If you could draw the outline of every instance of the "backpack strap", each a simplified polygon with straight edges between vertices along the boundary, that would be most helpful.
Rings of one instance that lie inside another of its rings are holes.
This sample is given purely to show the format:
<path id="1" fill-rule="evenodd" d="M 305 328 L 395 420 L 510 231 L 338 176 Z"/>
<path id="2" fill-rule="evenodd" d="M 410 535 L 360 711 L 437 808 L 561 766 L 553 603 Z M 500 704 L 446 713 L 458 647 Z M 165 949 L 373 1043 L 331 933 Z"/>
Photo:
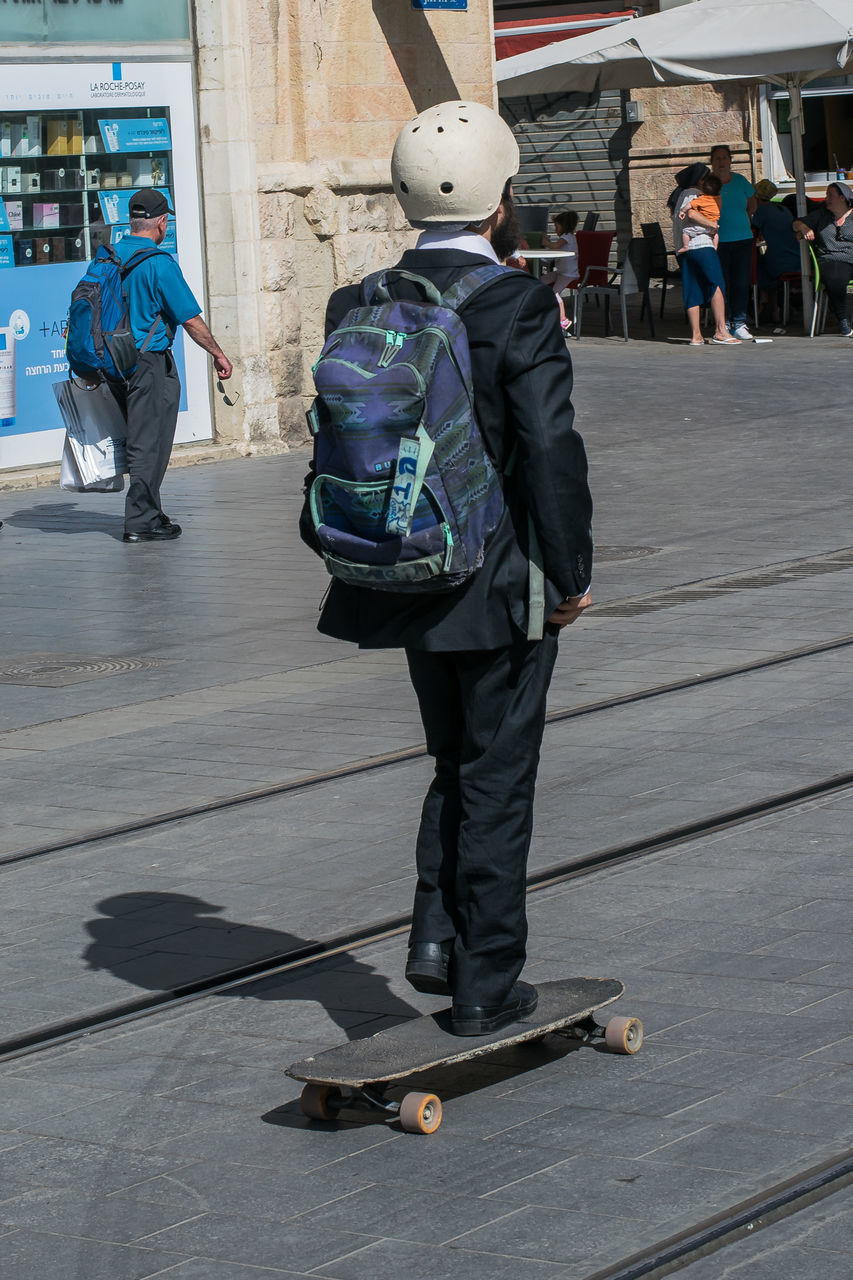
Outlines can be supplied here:
<path id="1" fill-rule="evenodd" d="M 476 295 L 496 280 L 513 271 L 514 269 L 495 263 L 485 263 L 471 270 L 461 277 L 442 295 L 441 304 L 446 307 L 457 312 Z"/>
<path id="2" fill-rule="evenodd" d="M 156 246 L 149 248 L 145 247 L 137 250 L 126 260 L 119 259 L 114 255 L 119 263 L 122 280 L 124 280 L 128 274 L 143 262 L 154 256 L 170 256 Z"/>
<path id="3" fill-rule="evenodd" d="M 135 268 L 154 256 L 172 256 L 157 247 L 147 248 L 137 249 L 126 261 L 121 264 L 120 271 L 122 283 Z M 168 322 L 163 314 L 159 312 L 142 345 L 139 349 L 140 354 L 146 351 L 161 321 L 165 328 L 171 345 L 176 331 Z"/>

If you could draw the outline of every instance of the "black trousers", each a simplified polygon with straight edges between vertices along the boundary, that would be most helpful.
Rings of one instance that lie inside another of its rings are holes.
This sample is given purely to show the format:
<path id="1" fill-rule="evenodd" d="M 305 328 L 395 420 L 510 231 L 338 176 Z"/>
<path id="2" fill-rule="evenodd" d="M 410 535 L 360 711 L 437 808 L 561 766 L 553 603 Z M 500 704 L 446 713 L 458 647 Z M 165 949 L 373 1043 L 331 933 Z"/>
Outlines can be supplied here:
<path id="1" fill-rule="evenodd" d="M 819 265 L 821 282 L 826 290 L 828 305 L 839 322 L 848 318 L 847 287 L 853 275 L 853 263 L 848 263 L 843 261 L 824 257 L 820 261 Z"/>
<path id="2" fill-rule="evenodd" d="M 754 242 L 751 238 L 747 240 L 720 242 L 717 250 L 723 271 L 725 286 L 726 316 L 733 329 L 745 323 L 749 299 L 752 255 Z"/>
<path id="3" fill-rule="evenodd" d="M 163 515 L 160 499 L 160 487 L 168 466 L 175 435 L 181 390 L 172 351 L 158 352 L 145 351 L 140 354 L 137 366 L 127 385 L 111 383 L 111 388 L 122 409 L 127 422 L 127 455 L 129 471 L 129 483 L 125 506 L 125 532 L 149 532 L 162 523 Z"/>
<path id="4" fill-rule="evenodd" d="M 511 647 L 490 651 L 437 653 L 407 650 L 409 670 L 419 702 L 429 752 L 435 759 L 435 775 L 424 802 L 417 844 L 417 880 L 411 942 L 454 940 L 450 983 L 457 1003 L 495 1005 L 502 1003 L 523 968 L 526 952 L 526 864 L 532 832 L 534 791 L 545 718 L 546 696 L 557 654 L 557 629 L 538 642 L 520 641 Z"/>

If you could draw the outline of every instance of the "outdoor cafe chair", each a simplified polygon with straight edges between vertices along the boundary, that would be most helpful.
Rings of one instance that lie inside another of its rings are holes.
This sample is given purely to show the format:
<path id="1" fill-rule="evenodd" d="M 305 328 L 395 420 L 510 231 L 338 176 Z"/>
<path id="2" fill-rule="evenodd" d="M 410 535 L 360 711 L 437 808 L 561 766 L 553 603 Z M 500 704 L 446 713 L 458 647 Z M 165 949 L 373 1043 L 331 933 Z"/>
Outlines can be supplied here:
<path id="1" fill-rule="evenodd" d="M 584 303 L 587 297 L 603 298 L 605 303 L 605 336 L 609 336 L 609 306 L 611 298 L 619 298 L 624 341 L 629 339 L 626 301 L 629 296 L 643 296 L 644 308 L 648 306 L 648 318 L 651 338 L 655 336 L 654 325 L 649 296 L 649 268 L 650 252 L 648 242 L 642 238 L 633 238 L 629 243 L 624 263 L 612 275 L 606 284 L 580 284 L 577 293 L 577 312 L 573 333 L 578 340 L 581 335 Z"/>
<path id="2" fill-rule="evenodd" d="M 668 249 L 662 228 L 659 222 L 641 224 L 642 237 L 649 243 L 650 255 L 650 267 L 649 272 L 650 280 L 660 280 L 662 289 L 659 316 L 663 318 L 667 286 L 670 280 L 680 279 L 680 266 L 670 264 L 670 256 L 675 257 L 674 250 Z M 643 318 L 645 303 L 644 299 L 641 319 Z"/>
<path id="3" fill-rule="evenodd" d="M 573 319 L 576 323 L 578 311 L 578 291 L 580 287 L 607 286 L 609 279 L 609 261 L 612 243 L 615 237 L 615 231 L 578 231 L 576 236 L 578 247 L 578 279 L 570 283 L 563 292 L 563 297 L 570 296 L 573 304 Z"/>

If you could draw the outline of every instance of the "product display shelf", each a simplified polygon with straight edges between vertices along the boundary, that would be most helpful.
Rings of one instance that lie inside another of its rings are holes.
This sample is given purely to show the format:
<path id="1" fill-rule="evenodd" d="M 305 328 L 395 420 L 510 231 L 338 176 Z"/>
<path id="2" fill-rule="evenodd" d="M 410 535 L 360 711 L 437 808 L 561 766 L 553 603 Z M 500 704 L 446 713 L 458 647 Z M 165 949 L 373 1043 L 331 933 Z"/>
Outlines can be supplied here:
<path id="1" fill-rule="evenodd" d="M 171 146 L 144 148 L 134 146 L 131 150 L 105 149 L 100 135 L 101 113 L 87 111 L 67 112 L 19 112 L 0 117 L 0 197 L 8 217 L 0 220 L 0 267 L 25 266 L 91 259 L 101 243 L 108 243 L 114 219 L 106 222 L 99 194 L 120 196 L 143 187 L 168 188 L 171 177 Z M 38 217 L 34 211 L 38 205 L 54 206 Z"/>

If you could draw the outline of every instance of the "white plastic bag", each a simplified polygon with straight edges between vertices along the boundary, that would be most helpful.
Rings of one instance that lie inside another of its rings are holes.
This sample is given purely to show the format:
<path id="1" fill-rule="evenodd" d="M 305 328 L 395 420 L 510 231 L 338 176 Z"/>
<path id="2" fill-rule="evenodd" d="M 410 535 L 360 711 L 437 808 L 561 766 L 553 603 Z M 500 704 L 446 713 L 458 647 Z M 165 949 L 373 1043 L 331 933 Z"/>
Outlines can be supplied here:
<path id="1" fill-rule="evenodd" d="M 118 405 L 105 382 L 90 389 L 70 379 L 54 384 L 53 388 L 66 430 L 60 487 L 81 491 L 120 491 L 123 487 L 123 475 L 127 470 L 125 441 L 126 423 Z"/>
<path id="2" fill-rule="evenodd" d="M 118 475 L 109 480 L 99 481 L 89 485 L 84 484 L 78 468 L 74 453 L 71 447 L 69 436 L 66 434 L 61 461 L 60 478 L 60 489 L 81 492 L 122 492 L 124 485 L 124 475 Z"/>

